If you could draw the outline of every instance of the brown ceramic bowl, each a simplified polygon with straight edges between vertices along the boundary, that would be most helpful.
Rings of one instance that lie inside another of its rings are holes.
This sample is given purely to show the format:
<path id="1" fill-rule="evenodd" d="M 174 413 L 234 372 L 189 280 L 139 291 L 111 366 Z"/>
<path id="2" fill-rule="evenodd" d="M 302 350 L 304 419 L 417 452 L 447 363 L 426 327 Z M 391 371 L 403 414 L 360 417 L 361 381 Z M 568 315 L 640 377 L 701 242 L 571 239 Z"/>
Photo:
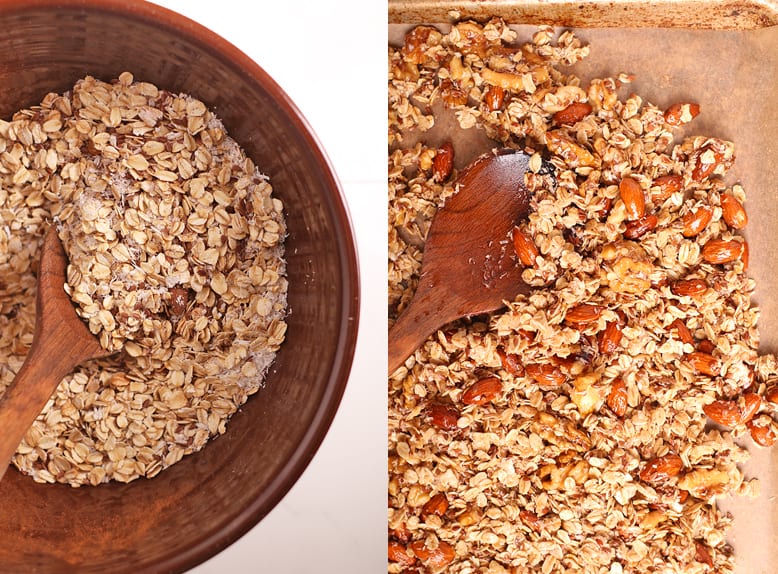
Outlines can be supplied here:
<path id="1" fill-rule="evenodd" d="M 8 118 L 14 111 L 39 102 L 46 92 L 65 90 L 86 73 L 109 81 L 125 70 L 166 90 L 187 92 L 203 100 L 221 117 L 230 133 L 270 178 L 276 194 L 285 203 L 288 228 L 287 251 L 290 311 L 287 338 L 262 389 L 231 419 L 226 434 L 152 479 L 75 489 L 65 485 L 41 485 L 11 469 L 0 483 L 0 573 L 69 573 L 182 572 L 209 558 L 243 535 L 273 508 L 301 475 L 326 433 L 340 401 L 352 362 L 358 317 L 359 281 L 352 231 L 339 186 L 326 157 L 294 104 L 261 68 L 233 46 L 205 28 L 173 12 L 146 3 L 123 0 L 0 0 L 0 117 Z"/>

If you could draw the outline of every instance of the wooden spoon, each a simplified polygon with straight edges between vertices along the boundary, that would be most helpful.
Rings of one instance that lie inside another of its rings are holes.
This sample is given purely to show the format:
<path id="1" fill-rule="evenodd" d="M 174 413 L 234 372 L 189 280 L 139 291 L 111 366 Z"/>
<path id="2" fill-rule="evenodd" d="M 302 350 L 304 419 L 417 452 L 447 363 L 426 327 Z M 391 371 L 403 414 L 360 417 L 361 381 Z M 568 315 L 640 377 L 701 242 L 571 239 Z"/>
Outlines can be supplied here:
<path id="1" fill-rule="evenodd" d="M 518 262 L 511 240 L 511 232 L 519 220 L 526 216 L 530 208 L 530 195 L 525 185 L 525 176 L 529 163 L 529 155 L 512 150 L 501 149 L 480 157 L 463 170 L 458 180 L 458 190 L 435 215 L 427 235 L 418 287 L 410 303 L 389 332 L 388 350 L 390 374 L 400 367 L 410 354 L 416 349 L 438 328 L 456 319 L 496 311 L 520 293 L 527 293 L 530 289 L 521 279 L 522 267 Z"/>
<path id="2" fill-rule="evenodd" d="M 38 276 L 38 287 L 36 301 L 36 323 L 32 344 L 25 361 L 14 379 L 0 399 L 0 479 L 4 474 L 12 458 L 25 434 L 55 391 L 60 381 L 79 364 L 87 360 L 110 355 L 77 315 L 70 299 L 64 290 L 66 256 L 55 229 L 50 228 L 44 239 Z"/>

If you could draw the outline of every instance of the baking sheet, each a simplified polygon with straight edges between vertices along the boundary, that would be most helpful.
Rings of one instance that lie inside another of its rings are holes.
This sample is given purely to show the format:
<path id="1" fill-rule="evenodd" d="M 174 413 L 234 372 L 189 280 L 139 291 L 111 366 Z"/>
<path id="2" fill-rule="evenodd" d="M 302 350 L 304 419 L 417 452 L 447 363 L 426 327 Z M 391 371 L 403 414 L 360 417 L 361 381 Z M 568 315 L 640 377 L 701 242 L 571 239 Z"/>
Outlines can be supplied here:
<path id="1" fill-rule="evenodd" d="M 744 234 L 750 246 L 749 274 L 758 282 L 753 301 L 763 309 L 759 327 L 761 338 L 760 352 L 778 352 L 778 279 L 773 271 L 778 263 L 778 111 L 778 92 L 775 88 L 778 72 L 778 27 L 739 30 L 624 28 L 576 29 L 577 36 L 590 45 L 590 57 L 571 69 L 585 81 L 595 77 L 614 76 L 621 72 L 635 74 L 635 80 L 623 95 L 633 92 L 663 108 L 679 101 L 697 101 L 702 113 L 686 128 L 685 135 L 700 134 L 729 139 L 735 143 L 737 158 L 729 179 L 742 183 L 747 194 L 748 226 Z M 727 539 L 734 548 L 737 574 L 771 574 L 778 571 L 778 529 L 776 525 L 778 484 L 772 477 L 778 470 L 778 458 L 772 449 L 760 448 L 748 439 L 743 443 L 752 452 L 752 459 L 744 468 L 747 477 L 759 477 L 762 495 L 755 499 L 739 498 L 720 501 L 720 506 L 731 511 L 736 519 Z M 478 154 L 477 146 L 487 144 L 476 133 L 465 152 L 458 154 L 459 162 L 466 163 Z M 399 45 L 409 24 L 389 24 L 389 41 Z M 534 27 L 518 26 L 520 42 L 526 41 Z M 607 3 L 614 9 L 628 10 L 632 2 Z M 701 2 L 685 2 L 699 9 L 705 9 Z M 432 139 L 445 135 L 433 132 Z"/>

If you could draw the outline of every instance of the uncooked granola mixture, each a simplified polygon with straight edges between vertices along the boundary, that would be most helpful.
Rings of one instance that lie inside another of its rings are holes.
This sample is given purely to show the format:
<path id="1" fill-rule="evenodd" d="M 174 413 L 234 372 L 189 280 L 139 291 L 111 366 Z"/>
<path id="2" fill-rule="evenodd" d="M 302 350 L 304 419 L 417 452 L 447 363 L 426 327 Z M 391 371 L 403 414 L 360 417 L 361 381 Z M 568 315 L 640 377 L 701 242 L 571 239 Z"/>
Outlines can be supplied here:
<path id="1" fill-rule="evenodd" d="M 49 93 L 39 105 L 17 112 L 10 121 L 0 121 L 0 393 L 8 386 L 24 360 L 32 338 L 35 316 L 35 274 L 42 237 L 49 225 L 56 225 L 69 259 L 66 287 L 79 313 L 106 348 L 117 354 L 85 365 L 64 379 L 20 446 L 12 463 L 37 481 L 95 485 L 112 480 L 127 482 L 142 476 L 150 477 L 204 446 L 210 438 L 224 432 L 229 418 L 258 388 L 285 335 L 286 283 L 283 249 L 285 230 L 281 201 L 273 197 L 271 185 L 202 102 L 186 94 L 172 94 L 124 73 L 110 83 L 86 76 L 64 94 Z"/>
<path id="2" fill-rule="evenodd" d="M 533 192 L 532 213 L 512 232 L 518 260 L 528 261 L 522 278 L 536 289 L 510 303 L 505 312 L 458 321 L 439 330 L 389 378 L 389 572 L 515 573 L 732 572 L 735 558 L 725 539 L 731 519 L 716 506 L 721 497 L 758 494 L 758 483 L 740 471 L 749 449 L 772 445 L 777 436 L 773 416 L 778 395 L 776 358 L 758 354 L 757 310 L 750 301 L 754 285 L 747 275 L 748 247 L 741 234 L 747 221 L 744 188 L 726 178 L 736 157 L 733 143 L 701 135 L 675 136 L 691 127 L 700 106 L 685 100 L 662 110 L 624 89 L 631 76 L 597 79 L 585 85 L 564 70 L 590 53 L 572 32 L 540 28 L 525 44 L 499 19 L 483 25 L 464 21 L 446 29 L 422 26 L 409 30 L 403 45 L 389 48 L 389 325 L 411 299 L 418 279 L 426 231 L 435 212 L 456 189 L 451 145 L 425 144 L 422 137 L 444 113 L 455 116 L 461 131 L 481 129 L 499 145 L 533 153 L 528 183 Z M 541 157 L 555 166 L 551 176 L 540 172 Z"/>

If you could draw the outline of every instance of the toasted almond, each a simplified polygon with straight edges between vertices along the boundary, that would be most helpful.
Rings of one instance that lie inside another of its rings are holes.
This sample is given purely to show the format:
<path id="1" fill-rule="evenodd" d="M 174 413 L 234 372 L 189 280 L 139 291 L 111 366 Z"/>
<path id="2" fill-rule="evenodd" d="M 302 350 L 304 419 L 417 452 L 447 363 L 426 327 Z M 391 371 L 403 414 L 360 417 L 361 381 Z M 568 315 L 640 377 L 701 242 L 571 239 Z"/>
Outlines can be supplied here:
<path id="1" fill-rule="evenodd" d="M 746 212 L 742 204 L 734 196 L 727 194 L 723 194 L 720 199 L 722 210 L 722 216 L 725 222 L 731 227 L 735 229 L 742 229 L 746 227 L 748 220 Z"/>
<path id="2" fill-rule="evenodd" d="M 693 237 L 700 234 L 708 225 L 712 219 L 713 213 L 713 209 L 707 206 L 701 206 L 694 210 L 687 212 L 682 218 L 682 222 L 683 226 L 682 233 L 684 237 Z"/>
<path id="3" fill-rule="evenodd" d="M 624 177 L 619 184 L 619 191 L 620 197 L 623 202 L 628 220 L 637 220 L 641 218 L 645 215 L 645 198 L 644 193 L 638 181 L 631 177 Z"/>
<path id="4" fill-rule="evenodd" d="M 701 252 L 702 258 L 705 262 L 713 264 L 723 264 L 735 261 L 740 257 L 743 252 L 743 243 L 735 239 L 712 239 L 704 245 Z"/>
<path id="5" fill-rule="evenodd" d="M 558 386 L 563 384 L 567 378 L 560 368 L 550 363 L 534 363 L 525 365 L 526 372 L 537 384 L 545 386 Z"/>
<path id="6" fill-rule="evenodd" d="M 718 376 L 720 373 L 720 361 L 710 354 L 704 352 L 696 351 L 687 355 L 686 359 L 697 372 L 710 376 Z"/>
<path id="7" fill-rule="evenodd" d="M 773 386 L 766 391 L 764 397 L 767 401 L 773 404 L 778 404 L 778 386 Z"/>
<path id="8" fill-rule="evenodd" d="M 502 108 L 505 96 L 505 90 L 503 87 L 495 85 L 489 85 L 484 92 L 483 99 L 486 104 L 488 109 L 492 111 L 496 111 Z"/>
<path id="9" fill-rule="evenodd" d="M 724 160 L 724 155 L 721 151 L 714 149 L 711 145 L 706 145 L 701 148 L 692 154 L 690 161 L 693 166 L 692 175 L 693 180 L 699 182 L 704 180 L 714 173 L 719 166 L 723 164 Z"/>
<path id="10" fill-rule="evenodd" d="M 454 149 L 452 144 L 447 142 L 442 145 L 437 151 L 432 163 L 432 174 L 434 179 L 439 182 L 444 182 L 449 178 L 453 170 L 454 154 Z"/>
<path id="11" fill-rule="evenodd" d="M 619 321 L 610 321 L 607 324 L 605 329 L 598 335 L 598 349 L 601 354 L 608 354 L 617 352 L 619 350 L 621 341 L 623 336 L 623 324 Z"/>
<path id="12" fill-rule="evenodd" d="M 437 493 L 428 500 L 423 506 L 421 512 L 421 516 L 425 518 L 430 515 L 443 516 L 446 512 L 448 510 L 449 504 L 447 497 L 444 493 Z"/>
<path id="13" fill-rule="evenodd" d="M 482 405 L 492 401 L 498 398 L 502 392 L 502 383 L 498 377 L 486 377 L 477 381 L 468 387 L 462 394 L 462 403 L 469 405 Z"/>
<path id="14" fill-rule="evenodd" d="M 460 415 L 459 411 L 452 405 L 447 405 L 436 402 L 428 404 L 427 411 L 428 419 L 432 425 L 442 430 L 455 430 L 459 427 L 457 425 Z"/>
<path id="15" fill-rule="evenodd" d="M 654 230 L 657 226 L 658 222 L 658 217 L 654 214 L 648 214 L 636 220 L 630 220 L 625 223 L 625 227 L 624 236 L 629 239 L 638 239 L 650 231 Z"/>
<path id="16" fill-rule="evenodd" d="M 587 303 L 582 303 L 570 308 L 565 315 L 565 321 L 579 328 L 591 323 L 597 321 L 605 309 L 605 307 L 599 305 Z"/>
<path id="17" fill-rule="evenodd" d="M 730 428 L 749 422 L 755 415 L 761 406 L 761 397 L 754 393 L 744 393 L 740 399 L 721 400 L 717 400 L 703 407 L 703 410 L 710 419 L 717 423 Z"/>
<path id="18" fill-rule="evenodd" d="M 770 424 L 757 424 L 753 421 L 749 421 L 746 425 L 752 438 L 752 440 L 761 446 L 768 447 L 774 445 L 778 437 Z"/>
<path id="19" fill-rule="evenodd" d="M 424 540 L 418 540 L 411 543 L 410 547 L 416 557 L 418 557 L 429 569 L 439 569 L 443 568 L 452 562 L 456 556 L 455 548 L 450 544 L 444 541 L 439 541 L 436 548 L 428 548 Z"/>
<path id="20" fill-rule="evenodd" d="M 708 285 L 704 279 L 696 278 L 677 280 L 670 287 L 672 293 L 678 296 L 682 296 L 699 297 L 707 291 Z"/>
<path id="21" fill-rule="evenodd" d="M 412 566 L 416 561 L 416 557 L 412 554 L 409 553 L 405 545 L 395 540 L 390 540 L 388 543 L 388 559 L 390 562 L 394 562 L 406 567 Z"/>
<path id="22" fill-rule="evenodd" d="M 678 339 L 682 341 L 683 343 L 694 344 L 694 339 L 691 332 L 685 324 L 677 317 L 667 328 L 676 332 Z"/>
<path id="23" fill-rule="evenodd" d="M 540 255 L 538 250 L 533 240 L 523 231 L 518 227 L 514 227 L 512 231 L 512 238 L 515 252 L 519 260 L 524 266 L 531 267 L 535 265 L 537 257 Z"/>
<path id="24" fill-rule="evenodd" d="M 625 383 L 621 377 L 619 377 L 612 382 L 610 391 L 606 400 L 607 405 L 617 416 L 622 417 L 625 415 L 628 407 L 628 395 Z"/>
<path id="25" fill-rule="evenodd" d="M 511 374 L 515 376 L 522 376 L 524 373 L 524 367 L 519 356 L 513 353 L 508 353 L 501 347 L 497 349 L 497 351 L 500 358 L 502 367 Z"/>
<path id="26" fill-rule="evenodd" d="M 681 175 L 671 174 L 660 176 L 653 180 L 650 190 L 650 195 L 653 202 L 658 203 L 666 200 L 676 192 L 680 191 L 683 186 L 683 178 Z"/>
<path id="27" fill-rule="evenodd" d="M 665 122 L 669 125 L 675 127 L 683 125 L 689 122 L 700 113 L 700 106 L 696 103 L 677 103 L 672 105 L 665 111 L 664 116 Z"/>
<path id="28" fill-rule="evenodd" d="M 555 113 L 552 117 L 552 123 L 555 125 L 572 125 L 580 121 L 592 112 L 592 106 L 586 102 L 573 102 L 563 109 Z"/>
<path id="29" fill-rule="evenodd" d="M 639 474 L 640 479 L 646 482 L 653 483 L 663 482 L 679 474 L 683 467 L 683 460 L 676 454 L 668 454 L 663 456 L 655 458 L 647 462 L 641 470 Z"/>

